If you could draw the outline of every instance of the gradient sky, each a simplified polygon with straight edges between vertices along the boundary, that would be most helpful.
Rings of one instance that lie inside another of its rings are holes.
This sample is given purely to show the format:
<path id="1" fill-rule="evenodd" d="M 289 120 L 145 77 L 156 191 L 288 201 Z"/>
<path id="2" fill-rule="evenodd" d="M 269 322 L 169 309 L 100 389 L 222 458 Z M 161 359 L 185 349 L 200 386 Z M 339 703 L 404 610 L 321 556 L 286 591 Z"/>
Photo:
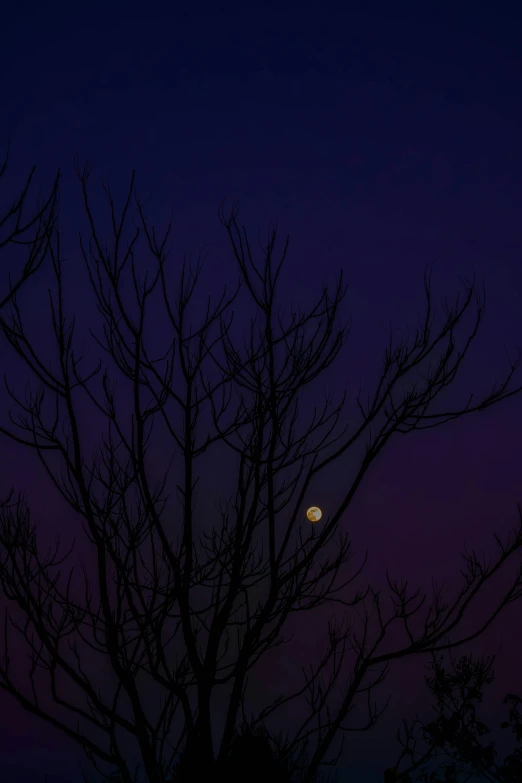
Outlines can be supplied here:
<path id="1" fill-rule="evenodd" d="M 389 316 L 395 329 L 414 323 L 423 306 L 422 276 L 425 266 L 432 263 L 435 300 L 459 290 L 458 274 L 485 277 L 487 315 L 450 400 L 463 403 L 469 390 L 484 393 L 508 370 L 504 347 L 513 355 L 522 341 L 522 145 L 522 8 L 516 3 L 207 3 L 181 4 L 151 1 L 147 3 L 13 3 L 2 9 L 0 60 L 0 142 L 12 138 L 11 166 L 0 191 L 1 205 L 9 202 L 32 164 L 37 163 L 37 187 L 48 187 L 57 168 L 62 168 L 61 225 L 68 293 L 81 330 L 98 324 L 85 285 L 76 232 L 87 229 L 73 167 L 74 154 L 96 164 L 91 183 L 95 206 L 103 211 L 99 177 L 108 175 L 121 196 L 133 167 L 152 222 L 162 225 L 173 209 L 172 264 L 204 247 L 209 256 L 202 282 L 203 294 L 237 280 L 237 270 L 216 208 L 224 196 L 241 200 L 241 218 L 254 241 L 277 218 L 281 235 L 290 234 L 290 252 L 283 278 L 284 301 L 310 304 L 325 275 L 332 281 L 342 268 L 348 288 L 342 316 L 354 319 L 349 342 L 325 381 L 349 392 L 349 412 L 359 385 L 371 390 L 379 372 Z M 391 442 L 373 467 L 346 517 L 356 548 L 370 547 L 366 578 L 379 585 L 385 570 L 429 587 L 430 576 L 445 577 L 450 588 L 458 586 L 460 549 L 466 544 L 492 552 L 492 530 L 504 533 L 517 523 L 516 501 L 522 501 L 522 396 L 487 412 Z M 79 750 L 0 694 L 0 762 L 5 780 L 29 783 L 76 780 Z M 426 708 L 422 661 L 393 669 L 377 697 L 395 696 L 377 728 L 367 735 L 352 735 L 340 764 L 339 782 L 377 783 L 396 757 L 395 733 L 399 719 Z M 0 453 L 1 496 L 12 486 L 29 489 L 29 502 L 49 542 L 58 527 L 78 536 L 77 552 L 88 550 L 77 521 L 67 517 L 33 456 L 2 438 Z M 520 605 L 512 607 L 475 649 L 491 653 L 502 643 L 488 717 L 495 724 L 504 692 L 522 690 Z M 48 265 L 22 295 L 29 323 L 44 346 L 48 319 L 46 288 L 51 279 Z M 260 668 L 256 689 L 275 693 L 293 673 L 284 647 Z M 351 458 L 336 466 L 311 500 L 329 512 L 350 477 Z M 327 614 L 296 626 L 292 654 L 313 660 Z M 0 353 L 7 376 L 22 388 L 27 376 L 2 343 Z M 158 448 L 158 467 L 168 455 L 167 445 Z"/>

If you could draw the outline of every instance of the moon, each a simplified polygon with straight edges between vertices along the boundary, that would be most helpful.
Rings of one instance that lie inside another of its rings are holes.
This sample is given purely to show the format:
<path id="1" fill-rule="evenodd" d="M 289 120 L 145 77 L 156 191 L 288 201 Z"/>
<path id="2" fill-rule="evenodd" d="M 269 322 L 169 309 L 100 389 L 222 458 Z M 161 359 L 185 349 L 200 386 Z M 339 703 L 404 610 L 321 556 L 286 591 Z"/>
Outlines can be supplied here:
<path id="1" fill-rule="evenodd" d="M 322 517 L 322 513 L 321 509 L 315 506 L 313 506 L 307 509 L 306 515 L 309 521 L 314 523 L 319 521 Z"/>

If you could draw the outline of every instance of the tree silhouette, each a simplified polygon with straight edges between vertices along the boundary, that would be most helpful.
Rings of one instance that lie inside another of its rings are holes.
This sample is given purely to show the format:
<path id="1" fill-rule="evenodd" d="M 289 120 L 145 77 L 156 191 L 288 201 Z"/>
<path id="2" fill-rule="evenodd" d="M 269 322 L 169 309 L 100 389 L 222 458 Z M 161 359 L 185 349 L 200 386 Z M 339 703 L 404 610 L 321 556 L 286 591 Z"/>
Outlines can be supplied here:
<path id="1" fill-rule="evenodd" d="M 350 566 L 354 553 L 340 522 L 372 464 L 391 438 L 444 424 L 463 415 L 482 410 L 522 391 L 510 383 L 521 359 L 511 363 L 506 379 L 484 399 L 435 411 L 433 403 L 456 376 L 481 323 L 485 301 L 474 281 L 463 281 L 465 298 L 443 303 L 444 321 L 435 331 L 430 271 L 424 275 L 426 310 L 414 337 L 396 345 L 390 331 L 380 379 L 372 397 L 357 396 L 358 420 L 340 424 L 346 394 L 336 406 L 328 397 L 321 411 L 304 409 L 303 393 L 337 358 L 350 330 L 336 325 L 345 290 L 341 276 L 331 293 L 326 284 L 311 310 L 294 310 L 286 321 L 276 308 L 280 274 L 288 248 L 288 237 L 276 261 L 276 228 L 270 229 L 261 264 L 255 261 L 245 228 L 238 227 L 236 206 L 219 212 L 241 275 L 235 291 L 224 291 L 196 328 L 188 323 L 202 265 L 182 264 L 178 289 L 173 292 L 165 274 L 171 224 L 160 238 L 136 197 L 137 223 L 129 236 L 126 232 L 134 189 L 134 173 L 121 212 L 106 184 L 112 239 L 104 241 L 97 227 L 88 186 L 91 167 L 77 167 L 91 238 L 79 240 L 103 329 L 90 332 L 127 385 L 130 414 L 126 420 L 107 366 L 83 371 L 73 344 L 75 319 L 66 314 L 59 232 L 50 244 L 55 290 L 50 293 L 50 314 L 59 356 L 59 369 L 53 373 L 30 343 L 15 292 L 0 325 L 4 336 L 41 384 L 22 400 L 9 385 L 7 390 L 21 412 L 0 433 L 36 451 L 50 478 L 84 528 L 95 558 L 94 580 L 83 567 L 84 597 L 78 601 L 60 574 L 59 540 L 53 553 L 42 557 L 24 494 L 3 501 L 0 522 L 0 579 L 5 597 L 25 619 L 19 624 L 6 609 L 0 686 L 24 707 L 78 742 L 103 779 L 130 783 L 143 775 L 148 782 L 196 780 L 219 769 L 273 763 L 290 779 L 311 783 L 340 757 L 347 732 L 371 729 L 381 713 L 370 697 L 394 660 L 451 649 L 476 638 L 521 591 L 522 569 L 488 618 L 464 635 L 458 628 L 493 577 L 522 548 L 522 519 L 492 565 L 484 566 L 474 554 L 467 558 L 463 589 L 449 606 L 436 590 L 417 634 L 410 619 L 419 613 L 427 597 L 386 575 L 394 609 L 386 613 L 378 590 L 351 588 L 366 563 Z M 317 665 L 303 670 L 303 684 L 254 711 L 248 705 L 249 674 L 267 650 L 281 644 L 289 615 L 329 605 L 360 618 L 361 624 L 331 620 L 325 633 L 328 649 Z M 317 525 L 300 526 L 312 480 L 324 474 L 362 442 L 364 453 L 339 505 Z M 196 486 L 203 457 L 213 452 L 234 477 L 235 493 L 217 510 L 210 534 L 198 525 Z M 160 421 L 178 457 L 177 511 L 166 510 L 168 465 L 159 484 L 153 482 L 149 447 L 153 423 Z M 294 734 L 276 735 L 267 728 L 281 706 L 303 696 L 309 706 Z M 30 687 L 18 687 L 10 669 L 12 632 L 22 635 L 31 653 Z M 170 329 L 168 350 L 150 347 L 146 332 L 155 295 L 162 304 Z M 92 460 L 87 459 L 81 414 L 90 407 L 107 422 Z M 241 346 L 232 333 L 233 305 L 243 287 L 253 314 Z M 88 666 L 109 666 L 115 685 L 101 690 Z M 368 703 L 368 719 L 357 726 L 347 721 L 361 695 Z M 152 262 L 140 278 L 136 253 L 141 238 Z M 219 727 L 212 722 L 211 702 L 218 691 L 225 702 Z M 460 346 L 457 331 L 475 302 L 474 323 Z M 247 725 L 253 757 L 241 750 L 237 726 Z M 47 677 L 51 705 L 43 705 L 36 674 Z M 406 641 L 390 644 L 390 628 L 403 627 Z M 130 275 L 135 313 L 126 302 L 124 280 Z M 342 665 L 348 650 L 356 656 L 350 672 Z M 152 688 L 161 695 L 160 707 L 150 706 Z M 342 697 L 335 710 L 331 704 L 333 690 Z M 333 558 L 326 555 L 329 544 L 337 544 Z M 266 740 L 252 740 L 260 728 Z"/>
<path id="2" fill-rule="evenodd" d="M 402 770 L 408 781 L 415 770 L 419 772 L 418 783 L 445 783 L 449 781 L 459 781 L 479 776 L 490 783 L 518 783 L 522 778 L 522 714 L 520 710 L 522 699 L 514 694 L 506 694 L 504 704 L 509 706 L 508 720 L 501 722 L 501 728 L 510 730 L 519 745 L 499 763 L 495 740 L 490 740 L 491 729 L 478 717 L 478 709 L 483 700 L 484 688 L 494 681 L 493 665 L 496 656 L 474 658 L 473 655 L 462 656 L 457 660 L 449 653 L 452 672 L 444 666 L 444 654 L 433 655 L 431 662 L 431 675 L 425 678 L 428 687 L 435 697 L 435 717 L 428 722 L 418 718 L 411 722 L 403 721 L 403 729 L 399 731 L 397 736 L 402 748 L 397 767 L 407 758 L 409 765 Z M 427 763 L 441 758 L 450 759 L 443 763 L 439 761 L 440 770 L 427 772 Z M 403 776 L 399 774 L 398 781 L 404 781 Z"/>

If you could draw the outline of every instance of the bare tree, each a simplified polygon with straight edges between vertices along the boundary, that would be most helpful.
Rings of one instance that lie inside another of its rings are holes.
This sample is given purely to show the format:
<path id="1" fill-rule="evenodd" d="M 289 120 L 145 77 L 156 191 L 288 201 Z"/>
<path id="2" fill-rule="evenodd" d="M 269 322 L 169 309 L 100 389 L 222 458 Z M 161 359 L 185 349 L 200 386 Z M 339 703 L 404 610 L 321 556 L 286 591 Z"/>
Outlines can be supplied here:
<path id="1" fill-rule="evenodd" d="M 36 209 L 31 215 L 27 215 L 29 190 L 37 167 L 33 166 L 22 189 L 11 205 L 0 214 L 0 252 L 3 256 L 8 250 L 11 255 L 19 246 L 22 250 L 25 260 L 21 271 L 13 281 L 9 272 L 9 291 L 0 293 L 0 313 L 15 296 L 23 284 L 39 270 L 47 256 L 55 228 L 57 215 L 58 191 L 60 176 L 59 170 L 48 197 L 39 197 Z M 9 141 L 4 160 L 0 164 L 0 191 L 8 166 L 10 147 Z"/>
<path id="2" fill-rule="evenodd" d="M 165 273 L 170 224 L 161 238 L 145 217 L 143 204 L 136 198 L 137 222 L 130 236 L 125 233 L 134 192 L 134 173 L 121 212 L 106 185 L 112 231 L 110 244 L 100 236 L 87 188 L 91 167 L 77 168 L 90 230 L 89 242 L 79 239 L 103 327 L 103 335 L 90 332 L 127 384 L 132 413 L 126 421 L 107 367 L 82 371 L 73 344 L 75 322 L 65 311 L 59 235 L 51 247 L 55 291 L 49 293 L 52 324 L 59 352 L 59 371 L 52 373 L 30 345 L 16 295 L 1 325 L 3 334 L 41 384 L 25 401 L 8 388 L 21 414 L 0 432 L 37 453 L 50 478 L 81 523 L 95 553 L 95 578 L 90 580 L 84 565 L 84 599 L 76 600 L 60 576 L 59 540 L 54 553 L 42 558 L 24 495 L 3 502 L 0 529 L 0 578 L 5 596 L 25 618 L 19 624 L 6 609 L 0 686 L 20 704 L 79 743 L 94 766 L 107 780 L 197 780 L 238 754 L 238 726 L 245 721 L 251 734 L 262 728 L 288 778 L 309 783 L 339 758 L 347 732 L 371 729 L 381 713 L 370 698 L 394 660 L 454 648 L 478 637 L 521 592 L 522 568 L 492 613 L 466 634 L 458 630 L 494 576 L 522 548 L 522 522 L 488 567 L 473 554 L 467 558 L 462 591 L 448 604 L 436 590 L 430 607 L 420 616 L 426 597 L 387 576 L 393 608 L 387 614 L 379 592 L 370 586 L 351 590 L 366 561 L 352 568 L 353 551 L 339 523 L 372 464 L 390 440 L 482 410 L 522 391 L 510 385 L 521 358 L 511 363 L 506 379 L 483 399 L 435 412 L 433 403 L 456 376 L 485 314 L 483 291 L 464 279 L 465 298 L 443 303 L 444 321 L 436 330 L 429 271 L 423 280 L 427 307 L 414 337 L 395 345 L 391 332 L 379 381 L 372 397 L 357 396 L 357 421 L 340 422 L 346 394 L 338 405 L 329 400 L 310 417 L 302 404 L 304 392 L 337 358 L 350 330 L 335 326 L 345 290 L 341 276 L 331 293 L 326 284 L 312 309 L 293 311 L 285 322 L 275 307 L 280 275 L 288 247 L 288 237 L 276 259 L 277 228 L 270 229 L 261 264 L 255 261 L 246 231 L 237 224 L 237 209 L 219 211 L 241 274 L 238 287 L 210 304 L 199 327 L 189 326 L 190 309 L 202 267 L 183 262 L 177 291 L 172 292 Z M 249 674 L 269 648 L 282 644 L 285 625 L 293 612 L 308 612 L 329 604 L 345 614 L 345 622 L 331 621 L 325 631 L 326 653 L 316 666 L 303 671 L 303 685 L 254 711 L 248 705 Z M 360 445 L 365 445 L 359 465 L 336 509 L 318 526 L 310 525 L 305 534 L 300 523 L 311 482 Z M 218 512 L 210 533 L 198 527 L 196 487 L 201 459 L 212 450 L 221 461 L 226 450 L 236 489 Z M 159 483 L 153 482 L 149 447 L 153 425 L 159 419 L 179 458 L 178 512 L 166 511 L 169 465 Z M 9 637 L 15 630 L 23 637 L 32 657 L 29 688 L 20 688 L 11 676 Z M 295 733 L 277 736 L 267 728 L 281 706 L 302 697 L 310 707 Z M 168 349 L 160 356 L 145 337 L 148 317 L 158 295 L 169 324 Z M 107 422 L 96 454 L 88 460 L 80 415 L 89 405 Z M 243 286 L 254 314 L 242 346 L 232 333 L 233 306 Z M 108 663 L 116 685 L 102 692 L 88 666 Z M 347 721 L 361 695 L 368 703 L 368 719 L 360 726 Z M 141 237 L 154 264 L 140 278 L 136 253 Z M 46 672 L 52 707 L 42 705 L 35 674 Z M 212 723 L 211 701 L 217 692 L 224 696 L 221 726 Z M 476 303 L 473 325 L 459 348 L 457 331 Z M 132 314 L 124 293 L 124 272 L 129 269 L 136 313 Z M 390 643 L 390 630 L 400 625 L 405 642 Z M 148 695 L 155 688 L 161 695 L 160 705 L 152 709 Z M 335 710 L 331 704 L 333 690 L 342 697 Z M 136 748 L 139 764 L 129 758 L 128 747 Z M 349 652 L 355 657 L 349 671 L 343 662 Z M 335 556 L 327 558 L 329 544 L 335 545 Z"/>

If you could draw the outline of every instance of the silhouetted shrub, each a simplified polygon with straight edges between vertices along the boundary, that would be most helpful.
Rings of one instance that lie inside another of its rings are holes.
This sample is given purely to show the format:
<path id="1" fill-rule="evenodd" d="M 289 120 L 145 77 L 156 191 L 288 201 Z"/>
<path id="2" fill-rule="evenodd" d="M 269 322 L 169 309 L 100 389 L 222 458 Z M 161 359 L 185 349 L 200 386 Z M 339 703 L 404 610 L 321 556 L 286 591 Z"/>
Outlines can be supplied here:
<path id="1" fill-rule="evenodd" d="M 245 729 L 240 733 L 236 733 L 230 752 L 226 758 L 219 763 L 215 761 L 205 764 L 197 756 L 189 759 L 185 752 L 181 757 L 172 779 L 173 783 L 188 783 L 195 780 L 222 780 L 228 783 L 290 783 L 290 775 L 284 763 L 277 759 L 268 735 L 261 729 L 254 730 Z"/>

